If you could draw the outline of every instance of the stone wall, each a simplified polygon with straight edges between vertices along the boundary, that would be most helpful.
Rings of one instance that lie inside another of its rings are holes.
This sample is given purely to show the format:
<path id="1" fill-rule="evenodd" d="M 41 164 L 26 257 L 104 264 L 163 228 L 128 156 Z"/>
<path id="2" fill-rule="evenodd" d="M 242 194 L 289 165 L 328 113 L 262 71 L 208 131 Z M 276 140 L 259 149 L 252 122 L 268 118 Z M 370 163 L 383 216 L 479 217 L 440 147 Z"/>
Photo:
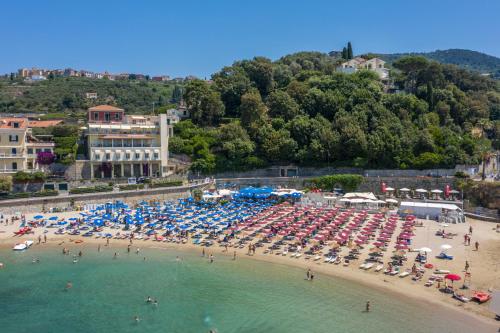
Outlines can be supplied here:
<path id="1" fill-rule="evenodd" d="M 0 201 L 0 211 L 4 214 L 11 214 L 19 212 L 28 213 L 33 213 L 45 211 L 52 208 L 67 209 L 71 209 L 72 204 L 75 206 L 81 206 L 91 203 L 103 203 L 116 200 L 121 200 L 132 205 L 143 200 L 161 200 L 159 201 L 174 199 L 189 196 L 191 191 L 196 188 L 204 188 L 211 183 L 201 183 L 187 186 L 130 191 L 96 193 L 64 196 L 23 199 L 8 200 Z"/>

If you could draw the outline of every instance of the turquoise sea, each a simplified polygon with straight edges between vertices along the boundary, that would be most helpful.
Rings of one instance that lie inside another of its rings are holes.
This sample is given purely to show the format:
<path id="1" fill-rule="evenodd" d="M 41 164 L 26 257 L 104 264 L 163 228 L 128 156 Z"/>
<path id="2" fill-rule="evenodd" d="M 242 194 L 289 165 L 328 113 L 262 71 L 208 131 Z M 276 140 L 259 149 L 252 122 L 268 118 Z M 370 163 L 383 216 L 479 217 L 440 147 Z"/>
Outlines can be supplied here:
<path id="1" fill-rule="evenodd" d="M 0 272 L 0 332 L 9 332 L 209 332 L 212 328 L 220 332 L 405 332 L 409 333 L 448 332 L 486 332 L 488 327 L 475 320 L 436 306 L 419 303 L 340 279 L 319 275 L 311 282 L 304 280 L 305 275 L 302 269 L 239 258 L 235 262 L 229 257 L 217 257 L 212 264 L 197 254 L 160 249 L 143 249 L 139 255 L 124 253 L 123 249 L 104 248 L 99 254 L 95 247 L 83 248 L 83 256 L 78 263 L 73 263 L 73 257 L 62 255 L 59 247 L 35 247 L 23 253 L 16 253 L 6 249 L 0 250 L 0 261 L 6 265 Z M 371 313 L 363 313 L 366 300 L 372 301 Z M 158 306 L 145 303 L 147 296 L 158 299 Z M 64 291 L 67 281 L 72 281 L 73 286 L 69 291 Z M 121 251 L 117 259 L 112 259 L 114 251 Z M 40 259 L 40 263 L 31 263 L 34 256 Z M 133 317 L 138 316 L 141 320 L 137 323 Z"/>

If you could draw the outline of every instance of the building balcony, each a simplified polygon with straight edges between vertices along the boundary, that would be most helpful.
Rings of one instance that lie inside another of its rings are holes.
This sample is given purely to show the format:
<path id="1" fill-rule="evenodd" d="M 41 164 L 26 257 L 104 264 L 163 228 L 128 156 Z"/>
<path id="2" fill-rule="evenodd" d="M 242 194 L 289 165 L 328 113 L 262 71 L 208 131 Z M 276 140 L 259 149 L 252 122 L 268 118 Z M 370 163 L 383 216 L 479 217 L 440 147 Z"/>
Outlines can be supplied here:
<path id="1" fill-rule="evenodd" d="M 10 154 L 0 153 L 0 158 L 11 158 L 22 159 L 26 157 L 26 155 L 22 154 Z"/>

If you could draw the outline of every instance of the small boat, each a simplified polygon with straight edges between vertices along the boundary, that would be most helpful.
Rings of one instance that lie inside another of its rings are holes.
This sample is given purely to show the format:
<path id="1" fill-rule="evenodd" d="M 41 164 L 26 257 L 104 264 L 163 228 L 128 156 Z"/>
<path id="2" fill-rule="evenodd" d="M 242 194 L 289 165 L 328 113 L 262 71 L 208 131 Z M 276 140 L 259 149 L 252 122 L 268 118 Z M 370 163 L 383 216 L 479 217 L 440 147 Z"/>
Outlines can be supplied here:
<path id="1" fill-rule="evenodd" d="M 472 299 L 477 301 L 480 303 L 484 303 L 491 299 L 491 294 L 486 292 L 476 291 L 475 291 L 472 297 Z"/>
<path id="2" fill-rule="evenodd" d="M 14 251 L 22 251 L 28 249 L 33 243 L 33 241 L 29 240 L 26 241 L 21 243 L 15 244 L 15 246 L 13 248 Z"/>

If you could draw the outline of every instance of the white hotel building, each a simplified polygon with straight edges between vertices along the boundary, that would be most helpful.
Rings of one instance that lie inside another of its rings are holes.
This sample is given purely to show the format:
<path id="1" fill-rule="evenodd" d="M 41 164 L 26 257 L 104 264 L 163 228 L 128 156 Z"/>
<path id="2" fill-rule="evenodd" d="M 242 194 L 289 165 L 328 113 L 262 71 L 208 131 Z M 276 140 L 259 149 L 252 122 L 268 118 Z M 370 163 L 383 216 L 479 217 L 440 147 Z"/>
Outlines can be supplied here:
<path id="1" fill-rule="evenodd" d="M 105 105 L 101 105 L 88 109 L 89 120 L 87 131 L 88 154 L 91 168 L 91 178 L 123 178 L 144 176 L 149 177 L 163 177 L 169 175 L 174 169 L 168 165 L 168 147 L 169 139 L 173 134 L 173 124 L 178 121 L 179 117 L 169 114 L 162 114 L 157 116 L 141 115 L 125 115 L 123 109 Z"/>

